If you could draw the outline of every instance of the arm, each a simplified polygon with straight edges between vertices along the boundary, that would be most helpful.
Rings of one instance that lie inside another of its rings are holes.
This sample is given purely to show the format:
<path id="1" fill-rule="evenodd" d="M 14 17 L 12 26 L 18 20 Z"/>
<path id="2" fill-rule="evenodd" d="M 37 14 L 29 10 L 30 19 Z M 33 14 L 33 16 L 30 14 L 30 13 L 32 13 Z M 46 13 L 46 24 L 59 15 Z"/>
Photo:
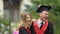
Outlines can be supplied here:
<path id="1" fill-rule="evenodd" d="M 53 24 L 50 22 L 49 22 L 47 30 L 45 33 L 46 34 L 54 34 Z"/>

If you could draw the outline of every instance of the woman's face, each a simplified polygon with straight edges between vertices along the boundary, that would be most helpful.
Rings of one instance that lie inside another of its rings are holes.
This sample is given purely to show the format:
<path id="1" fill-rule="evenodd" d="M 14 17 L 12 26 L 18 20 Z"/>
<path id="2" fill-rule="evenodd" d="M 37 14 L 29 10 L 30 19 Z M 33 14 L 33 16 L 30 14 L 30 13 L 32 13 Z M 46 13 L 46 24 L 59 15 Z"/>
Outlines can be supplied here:
<path id="1" fill-rule="evenodd" d="M 26 22 L 27 24 L 31 24 L 31 16 L 30 15 L 26 15 Z"/>

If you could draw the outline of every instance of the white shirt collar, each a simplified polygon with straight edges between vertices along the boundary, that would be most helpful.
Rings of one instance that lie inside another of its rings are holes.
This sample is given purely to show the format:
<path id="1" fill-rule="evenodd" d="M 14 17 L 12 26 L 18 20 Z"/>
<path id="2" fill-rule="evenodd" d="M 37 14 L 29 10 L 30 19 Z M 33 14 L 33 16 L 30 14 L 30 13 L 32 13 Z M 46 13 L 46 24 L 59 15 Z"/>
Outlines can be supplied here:
<path id="1" fill-rule="evenodd" d="M 39 24 L 42 22 L 39 18 L 38 21 Z"/>
<path id="2" fill-rule="evenodd" d="M 39 25 L 42 21 L 43 20 L 38 19 L 38 23 Z M 45 21 L 42 23 L 45 24 Z"/>
<path id="3" fill-rule="evenodd" d="M 38 19 L 38 27 L 40 28 L 42 20 Z M 42 23 L 45 24 L 45 22 Z"/>

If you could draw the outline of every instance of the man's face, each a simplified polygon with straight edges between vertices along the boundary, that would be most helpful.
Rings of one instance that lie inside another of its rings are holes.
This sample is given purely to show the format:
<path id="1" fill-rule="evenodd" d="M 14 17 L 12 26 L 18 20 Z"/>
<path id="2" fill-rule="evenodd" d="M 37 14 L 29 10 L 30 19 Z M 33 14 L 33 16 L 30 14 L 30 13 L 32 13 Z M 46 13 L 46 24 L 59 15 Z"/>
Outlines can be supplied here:
<path id="1" fill-rule="evenodd" d="M 40 13 L 39 14 L 42 19 L 47 19 L 48 17 L 48 11 L 44 11 Z"/>

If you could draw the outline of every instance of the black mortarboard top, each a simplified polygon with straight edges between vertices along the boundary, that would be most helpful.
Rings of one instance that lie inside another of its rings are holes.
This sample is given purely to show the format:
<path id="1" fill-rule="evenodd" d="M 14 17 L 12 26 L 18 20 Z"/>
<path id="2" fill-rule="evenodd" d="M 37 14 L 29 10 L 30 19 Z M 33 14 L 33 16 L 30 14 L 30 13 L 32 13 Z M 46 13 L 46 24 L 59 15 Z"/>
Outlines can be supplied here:
<path id="1" fill-rule="evenodd" d="M 36 12 L 41 13 L 43 11 L 49 11 L 51 8 L 51 6 L 50 6 L 43 5 L 39 6 Z"/>

